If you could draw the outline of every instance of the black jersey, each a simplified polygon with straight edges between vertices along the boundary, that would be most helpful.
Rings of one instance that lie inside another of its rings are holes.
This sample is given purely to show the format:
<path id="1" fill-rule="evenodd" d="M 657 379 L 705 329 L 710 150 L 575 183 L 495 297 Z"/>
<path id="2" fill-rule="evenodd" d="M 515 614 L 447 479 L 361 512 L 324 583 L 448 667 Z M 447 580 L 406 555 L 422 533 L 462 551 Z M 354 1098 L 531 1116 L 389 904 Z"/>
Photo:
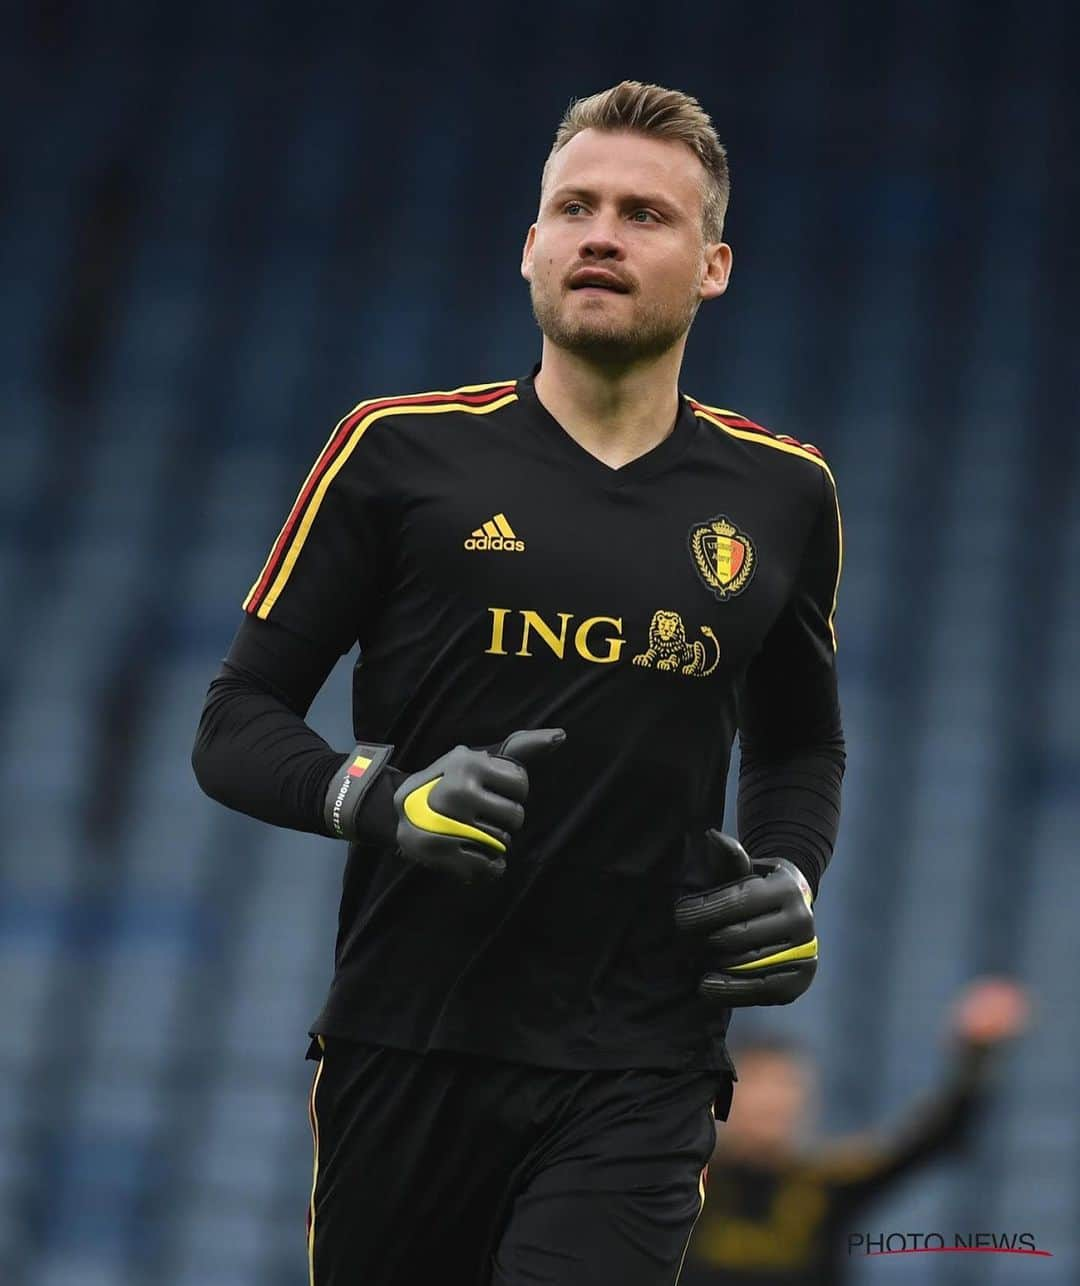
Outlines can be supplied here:
<path id="1" fill-rule="evenodd" d="M 677 895 L 711 886 L 702 858 L 702 831 L 722 824 L 726 777 L 737 720 L 746 744 L 800 749 L 839 737 L 832 627 L 840 562 L 839 514 L 831 474 L 817 451 L 680 394 L 671 433 L 650 451 L 615 469 L 582 448 L 543 407 L 532 384 L 526 379 L 362 403 L 341 422 L 317 460 L 243 608 L 336 655 L 361 644 L 352 687 L 356 740 L 393 743 L 395 767 L 417 771 L 456 744 L 493 747 L 515 728 L 563 727 L 566 743 L 530 769 L 530 794 L 503 878 L 478 887 L 404 862 L 391 849 L 351 844 L 344 878 L 333 984 L 312 1032 L 416 1049 L 453 1049 L 560 1067 L 724 1068 L 726 1017 L 697 998 L 698 963 L 675 933 L 672 908 Z M 816 882 L 828 853 L 788 850 L 780 827 L 778 844 Z"/>

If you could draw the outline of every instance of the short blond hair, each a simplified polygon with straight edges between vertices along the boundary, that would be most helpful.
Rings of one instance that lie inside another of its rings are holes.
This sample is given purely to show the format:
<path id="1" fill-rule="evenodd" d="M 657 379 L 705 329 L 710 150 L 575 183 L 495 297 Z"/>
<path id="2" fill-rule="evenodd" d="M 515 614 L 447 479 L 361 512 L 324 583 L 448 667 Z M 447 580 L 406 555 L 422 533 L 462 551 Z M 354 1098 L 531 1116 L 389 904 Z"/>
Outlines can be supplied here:
<path id="1" fill-rule="evenodd" d="M 611 88 L 571 102 L 558 128 L 552 148 L 543 168 L 541 187 L 543 193 L 552 159 L 577 134 L 586 129 L 636 133 L 652 137 L 681 141 L 690 147 L 706 171 L 703 186 L 703 231 L 706 242 L 720 242 L 730 194 L 730 180 L 726 149 L 719 139 L 709 116 L 694 97 L 653 84 L 625 80 Z"/>

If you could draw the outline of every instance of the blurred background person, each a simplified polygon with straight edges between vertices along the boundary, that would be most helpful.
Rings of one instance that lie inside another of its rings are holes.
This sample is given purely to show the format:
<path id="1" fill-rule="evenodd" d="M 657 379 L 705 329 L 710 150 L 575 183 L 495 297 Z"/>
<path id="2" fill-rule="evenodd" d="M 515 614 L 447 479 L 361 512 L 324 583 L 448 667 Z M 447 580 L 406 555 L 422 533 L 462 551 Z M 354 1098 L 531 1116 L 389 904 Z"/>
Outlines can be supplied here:
<path id="1" fill-rule="evenodd" d="M 705 1207 L 693 1234 L 679 1286 L 837 1286 L 850 1280 L 848 1234 L 876 1228 L 874 1200 L 922 1167 L 964 1147 L 992 1104 L 992 1088 L 1004 1044 L 1024 1032 L 1031 1008 L 1027 990 L 1014 981 L 1002 978 L 974 982 L 956 999 L 948 1020 L 945 1075 L 939 1088 L 892 1130 L 817 1142 L 813 1137 L 818 1072 L 805 1048 L 780 1036 L 753 1036 L 734 1047 L 738 1079 L 728 1121 L 717 1124 L 717 1146 L 707 1174 Z"/>

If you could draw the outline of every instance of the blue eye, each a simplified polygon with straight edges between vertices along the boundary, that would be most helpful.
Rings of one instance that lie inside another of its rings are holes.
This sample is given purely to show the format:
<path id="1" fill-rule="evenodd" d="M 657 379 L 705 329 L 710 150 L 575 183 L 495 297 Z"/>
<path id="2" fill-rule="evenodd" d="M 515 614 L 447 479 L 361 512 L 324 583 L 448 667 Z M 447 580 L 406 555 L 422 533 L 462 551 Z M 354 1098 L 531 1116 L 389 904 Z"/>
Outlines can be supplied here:
<path id="1" fill-rule="evenodd" d="M 584 208 L 580 202 L 570 201 L 564 207 L 564 212 L 571 213 L 571 207 L 582 209 Z"/>

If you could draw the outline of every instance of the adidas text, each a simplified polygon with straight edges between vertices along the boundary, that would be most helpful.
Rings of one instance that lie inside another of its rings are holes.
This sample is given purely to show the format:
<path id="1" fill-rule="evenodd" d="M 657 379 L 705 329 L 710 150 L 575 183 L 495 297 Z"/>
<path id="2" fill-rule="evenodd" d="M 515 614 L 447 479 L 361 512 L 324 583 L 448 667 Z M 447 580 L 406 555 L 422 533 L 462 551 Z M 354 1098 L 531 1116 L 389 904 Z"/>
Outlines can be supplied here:
<path id="1" fill-rule="evenodd" d="M 485 534 L 477 537 L 473 535 L 464 541 L 464 548 L 468 550 L 489 550 L 509 552 L 523 551 L 525 547 L 525 541 L 518 539 L 511 539 L 498 536 L 490 537 Z"/>

